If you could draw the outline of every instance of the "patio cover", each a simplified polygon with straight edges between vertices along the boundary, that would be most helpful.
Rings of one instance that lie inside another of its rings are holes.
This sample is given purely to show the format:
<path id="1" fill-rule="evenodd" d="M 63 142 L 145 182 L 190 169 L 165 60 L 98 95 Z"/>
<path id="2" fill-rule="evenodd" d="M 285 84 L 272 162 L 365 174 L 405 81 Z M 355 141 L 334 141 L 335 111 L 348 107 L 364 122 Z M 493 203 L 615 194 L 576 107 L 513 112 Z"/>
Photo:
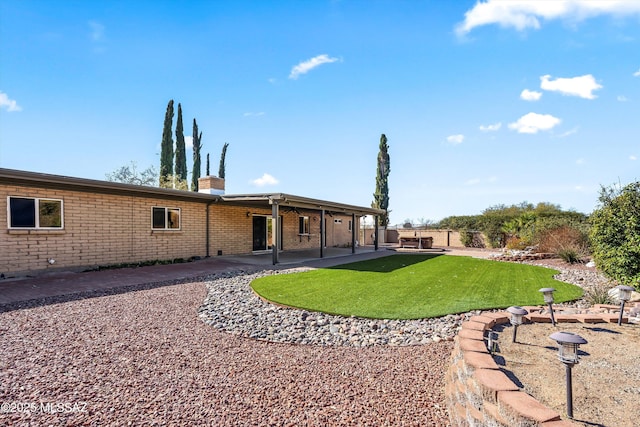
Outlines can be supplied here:
<path id="1" fill-rule="evenodd" d="M 326 231 L 324 225 L 324 219 L 325 213 L 337 213 L 351 215 L 352 217 L 352 253 L 355 253 L 355 244 L 356 236 L 355 217 L 369 215 L 374 216 L 375 250 L 378 250 L 378 217 L 385 212 L 380 209 L 363 207 L 297 196 L 289 194 L 279 193 L 266 193 L 258 194 L 220 195 L 221 201 L 226 204 L 250 207 L 263 208 L 271 206 L 272 212 L 272 217 L 278 218 L 280 208 L 297 208 L 320 211 L 320 217 L 321 234 L 320 239 L 320 258 L 324 257 L 324 235 Z M 279 221 L 274 221 L 274 234 L 276 238 L 276 244 L 272 246 L 273 264 L 278 264 L 278 249 L 280 245 L 280 238 Z"/>

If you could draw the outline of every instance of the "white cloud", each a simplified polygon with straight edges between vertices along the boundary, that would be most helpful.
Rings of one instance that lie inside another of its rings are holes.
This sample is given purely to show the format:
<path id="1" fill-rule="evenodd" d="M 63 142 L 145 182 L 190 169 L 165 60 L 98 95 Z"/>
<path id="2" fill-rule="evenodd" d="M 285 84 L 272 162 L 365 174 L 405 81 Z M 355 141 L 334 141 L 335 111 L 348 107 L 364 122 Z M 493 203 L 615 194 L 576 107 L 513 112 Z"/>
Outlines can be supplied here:
<path id="1" fill-rule="evenodd" d="M 279 181 L 268 173 L 264 173 L 262 177 L 252 180 L 250 183 L 256 186 L 261 187 L 271 185 L 275 185 L 279 183 Z"/>
<path id="2" fill-rule="evenodd" d="M 561 134 L 557 135 L 557 138 L 563 138 L 577 133 L 579 129 L 579 127 L 575 127 L 575 128 L 569 130 Z"/>
<path id="3" fill-rule="evenodd" d="M 458 24 L 455 29 L 458 36 L 463 36 L 475 28 L 480 26 L 496 24 L 504 28 L 514 28 L 520 32 L 529 28 L 537 29 L 541 27 L 540 19 L 548 21 L 558 19 L 566 20 L 572 22 L 579 22 L 595 16 L 603 15 L 620 16 L 640 14 L 640 2 L 624 0 L 612 0 L 594 1 L 574 0 L 552 1 L 528 0 L 488 0 L 476 2 L 473 8 L 466 12 L 464 21 Z"/>
<path id="4" fill-rule="evenodd" d="M 640 77 L 640 69 L 634 73 L 633 72 L 633 76 L 638 77 Z"/>
<path id="5" fill-rule="evenodd" d="M 521 117 L 515 122 L 508 125 L 509 128 L 515 130 L 519 133 L 537 134 L 539 131 L 550 130 L 561 122 L 560 119 L 548 114 L 539 114 L 531 112 Z"/>
<path id="6" fill-rule="evenodd" d="M 88 22 L 88 24 L 90 28 L 90 39 L 96 42 L 104 40 L 105 34 L 105 26 L 98 22 L 93 20 Z"/>
<path id="7" fill-rule="evenodd" d="M 467 180 L 464 184 L 469 186 L 473 185 L 477 185 L 483 183 L 493 183 L 497 182 L 498 178 L 495 176 L 491 176 L 483 180 L 483 179 L 478 178 L 472 178 Z"/>
<path id="8" fill-rule="evenodd" d="M 322 54 L 300 63 L 292 68 L 289 77 L 291 79 L 297 79 L 300 75 L 305 74 L 317 67 L 323 64 L 328 63 L 332 63 L 340 60 L 337 58 L 330 57 L 326 54 Z"/>
<path id="9" fill-rule="evenodd" d="M 520 93 L 520 98 L 527 101 L 537 101 L 541 98 L 542 94 L 541 92 L 533 91 L 527 90 L 529 89 L 525 89 Z"/>
<path id="10" fill-rule="evenodd" d="M 593 99 L 597 97 L 591 92 L 602 88 L 602 86 L 596 82 L 594 77 L 590 74 L 571 78 L 558 78 L 552 81 L 550 75 L 545 75 L 540 77 L 542 90 L 555 91 L 562 93 L 563 95 L 576 96 L 587 99 Z"/>
<path id="11" fill-rule="evenodd" d="M 629 159 L 633 161 L 637 160 L 637 157 L 635 155 L 631 155 L 630 154 Z"/>
<path id="12" fill-rule="evenodd" d="M 457 135 L 451 135 L 447 137 L 447 142 L 454 145 L 457 145 L 463 142 L 464 140 L 464 135 L 460 134 L 455 134 Z"/>
<path id="13" fill-rule="evenodd" d="M 245 117 L 256 117 L 265 115 L 265 112 L 247 112 L 242 115 Z"/>
<path id="14" fill-rule="evenodd" d="M 193 149 L 193 137 L 191 136 L 185 136 L 185 149 Z"/>
<path id="15" fill-rule="evenodd" d="M 628 97 L 627 99 L 626 96 L 622 95 L 618 95 L 620 96 L 617 96 L 617 100 L 620 102 L 624 102 L 628 101 Z"/>
<path id="16" fill-rule="evenodd" d="M 581 165 L 586 163 L 584 162 L 586 162 L 584 158 L 580 158 L 576 160 L 576 164 Z"/>
<path id="17" fill-rule="evenodd" d="M 9 98 L 8 95 L 0 91 L 0 109 L 3 108 L 10 112 L 14 112 L 21 111 L 22 109 L 17 103 L 16 101 Z"/>
<path id="18" fill-rule="evenodd" d="M 92 43 L 92 52 L 99 54 L 105 52 L 106 48 L 105 49 L 106 44 L 105 27 L 104 25 L 96 21 L 90 20 L 92 21 L 88 21 L 89 30 L 89 37 Z"/>
<path id="19" fill-rule="evenodd" d="M 488 125 L 480 125 L 479 129 L 484 132 L 497 131 L 501 128 L 502 123 L 500 122 L 497 123 Z"/>

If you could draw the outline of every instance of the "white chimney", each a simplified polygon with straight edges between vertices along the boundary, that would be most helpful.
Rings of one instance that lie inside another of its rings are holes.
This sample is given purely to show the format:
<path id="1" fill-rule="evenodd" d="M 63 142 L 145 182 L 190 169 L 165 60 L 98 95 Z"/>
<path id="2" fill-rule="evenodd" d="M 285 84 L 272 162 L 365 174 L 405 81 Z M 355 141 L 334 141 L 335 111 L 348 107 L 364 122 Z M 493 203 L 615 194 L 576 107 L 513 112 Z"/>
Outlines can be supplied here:
<path id="1" fill-rule="evenodd" d="M 225 195 L 225 179 L 214 176 L 206 176 L 198 179 L 199 193 L 205 193 L 215 195 Z"/>

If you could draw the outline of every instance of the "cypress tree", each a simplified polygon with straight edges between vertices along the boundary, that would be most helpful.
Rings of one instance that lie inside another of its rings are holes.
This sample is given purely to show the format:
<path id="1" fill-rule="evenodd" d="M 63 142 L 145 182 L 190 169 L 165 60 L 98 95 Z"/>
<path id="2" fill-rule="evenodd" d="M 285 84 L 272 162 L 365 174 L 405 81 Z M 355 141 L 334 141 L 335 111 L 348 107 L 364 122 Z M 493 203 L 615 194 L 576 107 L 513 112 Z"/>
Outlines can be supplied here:
<path id="1" fill-rule="evenodd" d="M 226 154 L 227 148 L 229 144 L 225 143 L 222 149 L 219 167 L 218 177 L 225 179 L 225 175 L 226 163 L 225 165 Z"/>
<path id="2" fill-rule="evenodd" d="M 185 182 L 187 181 L 187 169 L 186 156 L 185 141 L 183 127 L 182 112 L 181 105 L 179 102 L 178 107 L 178 114 L 176 128 L 176 140 L 175 163 L 175 179 Z"/>
<path id="3" fill-rule="evenodd" d="M 201 155 L 200 157 L 201 144 L 202 132 L 199 132 L 195 117 L 193 120 L 193 129 L 192 133 L 193 143 L 193 162 L 192 183 L 191 190 L 197 192 L 199 188 L 198 181 L 200 177 L 201 171 Z"/>
<path id="4" fill-rule="evenodd" d="M 174 101 L 170 100 L 167 107 L 165 115 L 162 139 L 161 144 L 160 171 L 159 172 L 159 185 L 162 186 L 168 182 L 169 177 L 173 175 L 173 161 L 174 155 L 172 133 L 172 123 L 174 112 Z"/>
<path id="5" fill-rule="evenodd" d="M 385 213 L 380 216 L 380 225 L 384 227 L 388 226 L 389 220 L 389 216 L 388 205 L 389 201 L 388 188 L 388 177 L 390 169 L 390 158 L 388 151 L 387 139 L 384 133 L 382 134 L 380 140 L 377 162 L 376 187 L 372 207 L 385 210 Z"/>
<path id="6" fill-rule="evenodd" d="M 206 160 L 206 176 L 210 176 L 210 157 L 209 153 L 207 153 Z"/>

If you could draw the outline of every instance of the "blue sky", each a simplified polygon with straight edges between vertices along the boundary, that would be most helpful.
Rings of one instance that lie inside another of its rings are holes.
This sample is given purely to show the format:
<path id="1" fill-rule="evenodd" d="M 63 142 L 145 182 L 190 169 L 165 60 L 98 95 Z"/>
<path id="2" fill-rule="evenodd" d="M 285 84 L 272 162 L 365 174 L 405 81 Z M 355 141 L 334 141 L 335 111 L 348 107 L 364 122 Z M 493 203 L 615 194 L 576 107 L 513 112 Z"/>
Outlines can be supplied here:
<path id="1" fill-rule="evenodd" d="M 0 0 L 0 167 L 97 179 L 135 160 L 139 169 L 158 164 L 165 109 L 170 98 L 182 104 L 186 136 L 190 136 L 194 117 L 203 133 L 203 155 L 210 153 L 212 173 L 217 173 L 221 147 L 228 142 L 226 174 L 227 194 L 279 192 L 370 207 L 375 187 L 376 158 L 381 133 L 387 135 L 392 168 L 389 176 L 391 224 L 424 219 L 435 221 L 451 215 L 475 215 L 494 205 L 546 202 L 589 214 L 596 207 L 600 186 L 637 181 L 640 147 L 640 1 L 399 1 L 108 1 Z M 191 150 L 187 153 L 191 173 Z"/>

